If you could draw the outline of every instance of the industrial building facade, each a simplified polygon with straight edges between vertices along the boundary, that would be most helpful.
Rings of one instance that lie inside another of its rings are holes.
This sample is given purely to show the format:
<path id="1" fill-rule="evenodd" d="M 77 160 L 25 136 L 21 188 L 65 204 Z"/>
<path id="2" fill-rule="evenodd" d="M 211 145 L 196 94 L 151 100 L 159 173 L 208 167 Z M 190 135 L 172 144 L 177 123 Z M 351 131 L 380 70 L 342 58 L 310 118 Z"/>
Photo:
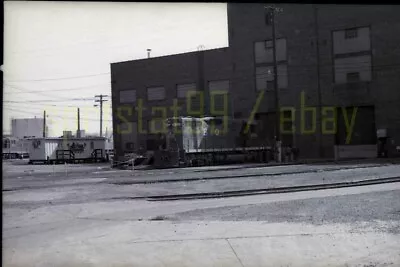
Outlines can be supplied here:
<path id="1" fill-rule="evenodd" d="M 387 154 L 391 157 L 399 155 L 400 137 L 400 36 L 396 33 L 400 31 L 399 6 L 303 5 L 286 4 L 278 6 L 284 11 L 276 16 L 276 50 L 282 144 L 298 147 L 302 158 L 334 158 L 339 150 L 345 153 L 376 155 L 378 137 L 385 137 Z M 111 64 L 112 96 L 114 135 L 114 146 L 117 159 L 127 152 L 155 149 L 159 125 L 152 120 L 165 115 L 169 117 L 180 115 L 195 116 L 228 116 L 245 121 L 252 117 L 256 124 L 256 133 L 267 145 L 273 143 L 275 132 L 275 99 L 271 26 L 266 25 L 264 4 L 227 4 L 228 13 L 229 47 Z"/>
<path id="2" fill-rule="evenodd" d="M 43 135 L 44 119 L 42 118 L 25 118 L 23 119 L 12 119 L 11 121 L 12 135 L 13 137 L 21 139 L 31 137 L 42 137 Z"/>

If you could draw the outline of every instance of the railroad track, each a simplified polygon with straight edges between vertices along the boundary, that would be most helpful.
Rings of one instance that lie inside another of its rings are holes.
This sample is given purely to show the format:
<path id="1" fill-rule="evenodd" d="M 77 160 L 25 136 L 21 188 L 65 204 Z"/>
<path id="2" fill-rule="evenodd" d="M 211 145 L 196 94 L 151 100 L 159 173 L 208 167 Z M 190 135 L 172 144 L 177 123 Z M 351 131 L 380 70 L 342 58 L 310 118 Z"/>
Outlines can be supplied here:
<path id="1" fill-rule="evenodd" d="M 300 186 L 282 187 L 273 188 L 257 189 L 242 190 L 228 191 L 216 192 L 196 193 L 184 194 L 162 195 L 153 196 L 145 197 L 140 197 L 141 199 L 145 199 L 149 201 L 160 201 L 183 200 L 203 199 L 212 198 L 218 198 L 233 197 L 254 195 L 267 194 L 273 194 L 306 191 L 319 190 L 341 188 L 347 187 L 362 186 L 372 185 L 379 184 L 400 182 L 400 176 L 398 177 L 383 178 L 355 181 L 324 184 L 304 185 Z"/>

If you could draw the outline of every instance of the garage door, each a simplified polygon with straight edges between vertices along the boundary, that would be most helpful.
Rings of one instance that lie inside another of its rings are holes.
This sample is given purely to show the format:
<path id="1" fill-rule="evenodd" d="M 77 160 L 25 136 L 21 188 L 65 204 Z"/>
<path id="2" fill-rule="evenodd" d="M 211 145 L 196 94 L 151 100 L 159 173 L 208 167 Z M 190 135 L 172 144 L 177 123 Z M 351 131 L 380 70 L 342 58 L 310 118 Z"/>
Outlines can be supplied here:
<path id="1" fill-rule="evenodd" d="M 364 106 L 360 107 L 347 107 L 346 109 L 340 108 L 337 109 L 337 122 L 336 145 L 371 145 L 377 143 L 376 131 L 375 120 L 375 111 L 373 106 Z M 351 135 L 347 131 L 346 122 L 344 112 L 348 113 L 347 114 L 347 122 L 349 125 L 352 119 L 353 111 L 355 113 Z"/>

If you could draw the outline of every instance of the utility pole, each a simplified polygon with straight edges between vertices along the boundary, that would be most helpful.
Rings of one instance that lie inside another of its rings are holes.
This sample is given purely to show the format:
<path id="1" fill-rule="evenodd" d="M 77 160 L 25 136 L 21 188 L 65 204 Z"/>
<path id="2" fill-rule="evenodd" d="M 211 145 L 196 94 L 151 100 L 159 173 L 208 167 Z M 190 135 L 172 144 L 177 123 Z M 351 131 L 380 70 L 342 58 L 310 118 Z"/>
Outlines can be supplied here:
<path id="1" fill-rule="evenodd" d="M 323 142 L 322 138 L 323 134 L 322 125 L 322 98 L 320 80 L 320 61 L 319 40 L 319 34 L 318 13 L 318 7 L 314 5 L 314 27 L 315 35 L 316 55 L 317 64 L 316 62 L 317 71 L 317 84 L 318 106 L 318 114 L 319 120 L 318 118 L 319 128 L 319 136 L 318 140 L 319 150 L 319 156 L 321 159 L 324 155 L 323 154 L 323 148 L 322 144 Z"/>
<path id="2" fill-rule="evenodd" d="M 100 137 L 104 136 L 102 134 L 102 130 L 103 114 L 103 102 L 107 101 L 109 101 L 103 98 L 108 97 L 108 95 L 104 95 L 100 94 L 102 95 L 98 95 L 94 96 L 98 99 L 95 100 L 95 102 L 99 102 L 101 104 L 97 105 L 94 105 L 95 107 L 100 106 Z"/>
<path id="3" fill-rule="evenodd" d="M 76 137 L 79 138 L 81 137 L 80 124 L 80 110 L 81 109 L 77 108 L 77 125 L 78 123 L 77 128 L 77 130 Z"/>
<path id="4" fill-rule="evenodd" d="M 281 156 L 281 144 L 280 121 L 280 117 L 279 92 L 277 64 L 276 45 L 276 39 L 275 18 L 275 14 L 283 11 L 283 9 L 272 6 L 265 7 L 266 11 L 266 24 L 272 26 L 272 35 L 273 57 L 273 68 L 274 80 L 275 102 L 275 108 L 276 112 L 275 119 L 275 131 L 276 135 L 275 139 L 276 143 L 276 158 L 277 162 L 281 162 L 282 157 Z"/>
<path id="5" fill-rule="evenodd" d="M 46 138 L 46 112 L 44 109 L 43 120 L 43 138 Z"/>

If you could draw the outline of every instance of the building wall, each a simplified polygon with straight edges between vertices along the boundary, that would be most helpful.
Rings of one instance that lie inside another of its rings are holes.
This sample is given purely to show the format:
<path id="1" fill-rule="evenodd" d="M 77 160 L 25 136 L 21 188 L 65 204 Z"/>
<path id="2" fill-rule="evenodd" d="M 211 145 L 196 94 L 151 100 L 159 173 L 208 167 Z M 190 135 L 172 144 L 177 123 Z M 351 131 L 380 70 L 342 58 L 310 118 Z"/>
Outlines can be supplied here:
<path id="1" fill-rule="evenodd" d="M 210 113 L 210 96 L 207 89 L 210 82 L 230 79 L 232 68 L 231 57 L 227 48 L 195 52 L 169 56 L 111 64 L 112 80 L 113 124 L 115 128 L 114 139 L 117 157 L 122 157 L 123 152 L 131 152 L 152 147 L 156 144 L 159 137 L 157 133 L 150 131 L 150 123 L 153 119 L 157 129 L 157 118 L 161 118 L 165 113 L 167 117 L 179 115 L 198 116 L 203 116 Z M 177 91 L 179 85 L 194 84 L 196 91 L 200 92 L 202 100 L 198 97 L 191 98 L 189 106 L 187 98 L 178 98 Z M 147 100 L 147 87 L 165 87 L 165 98 L 161 100 Z M 128 130 L 124 122 L 133 122 L 134 126 L 129 129 L 137 128 L 137 135 Z M 126 148 L 124 143 L 129 142 L 135 143 L 132 149 Z M 136 90 L 130 94 L 136 97 L 126 97 L 126 90 Z M 178 112 L 174 112 L 174 101 L 177 101 Z M 124 92 L 121 100 L 120 91 Z M 142 108 L 139 107 L 141 100 Z M 120 101 L 126 99 L 130 101 Z"/>
<path id="2" fill-rule="evenodd" d="M 17 138 L 21 138 L 21 139 L 28 136 L 33 137 L 42 137 L 43 135 L 43 119 L 41 118 L 32 118 L 28 119 L 12 119 L 12 136 Z"/>
<path id="3" fill-rule="evenodd" d="M 398 32 L 400 25 L 398 17 L 399 7 L 379 6 L 347 6 L 330 5 L 318 6 L 317 13 L 312 5 L 277 5 L 283 8 L 283 13 L 276 16 L 276 38 L 286 38 L 288 77 L 288 85 L 286 89 L 280 89 L 280 105 L 296 107 L 297 144 L 305 157 L 319 157 L 319 139 L 321 138 L 324 156 L 332 157 L 335 135 L 299 134 L 301 117 L 300 106 L 301 92 L 305 92 L 305 102 L 307 106 L 319 106 L 318 92 L 316 40 L 316 16 L 318 21 L 321 105 L 341 107 L 358 106 L 375 106 L 375 128 L 387 128 L 389 135 L 393 137 L 389 148 L 394 155 L 396 146 L 400 143 L 399 123 L 400 115 L 399 101 L 400 97 L 399 85 L 400 79 L 395 73 L 400 65 Z M 254 106 L 256 88 L 255 79 L 248 78 L 256 74 L 257 63 L 254 59 L 254 42 L 271 39 L 271 27 L 265 25 L 264 4 L 228 4 L 229 43 L 236 66 L 235 78 L 237 81 L 233 86 L 238 98 L 241 92 L 246 92 L 241 111 L 248 114 Z M 343 32 L 337 31 L 356 27 L 363 27 L 360 37 L 351 45 L 343 44 Z M 274 108 L 274 92 L 267 90 L 259 112 L 271 112 Z M 346 70 L 359 70 L 361 82 L 349 83 L 343 81 Z M 337 73 L 340 83 L 335 82 L 335 64 Z M 337 52 L 341 54 L 338 60 L 339 66 L 335 62 Z M 369 30 L 370 44 L 368 42 L 366 26 Z M 337 40 L 333 38 L 334 34 L 342 37 Z M 368 119 L 359 115 L 356 120 Z M 365 57 L 370 54 L 371 64 Z M 279 44 L 277 44 L 279 63 Z M 332 49 L 336 42 L 336 50 Z M 317 123 L 316 130 L 321 127 Z M 370 65 L 371 71 L 367 71 Z M 317 122 L 319 117 L 317 112 Z"/>
<path id="4" fill-rule="evenodd" d="M 321 105 L 324 113 L 329 114 L 325 107 L 334 107 L 337 116 L 341 116 L 336 124 L 341 123 L 340 119 L 344 110 L 352 110 L 359 106 L 355 119 L 356 134 L 368 131 L 368 141 L 374 136 L 373 124 L 376 129 L 386 128 L 391 139 L 389 145 L 391 155 L 395 155 L 395 147 L 400 145 L 400 77 L 397 73 L 400 65 L 400 20 L 398 16 L 400 6 L 368 6 L 310 5 L 282 4 L 283 12 L 276 16 L 276 35 L 277 41 L 279 100 L 280 107 L 292 108 L 295 120 L 293 124 L 295 132 L 283 138 L 284 142 L 299 146 L 301 157 L 334 157 L 334 144 L 346 135 L 346 129 L 337 126 L 337 131 L 321 134 L 321 119 L 317 108 Z M 205 114 L 210 111 L 210 86 L 228 81 L 229 115 L 246 120 L 254 110 L 267 140 L 273 138 L 274 128 L 275 94 L 273 88 L 273 72 L 271 44 L 271 26 L 265 25 L 265 15 L 264 4 L 228 4 L 229 48 L 217 49 L 134 61 L 115 63 L 111 65 L 113 110 L 116 115 L 118 107 L 124 106 L 127 120 L 140 123 L 132 107 L 138 104 L 138 99 L 143 99 L 143 104 L 146 108 L 143 118 L 143 131 L 148 129 L 147 121 L 161 112 L 152 114 L 151 107 L 171 107 L 177 94 L 177 85 L 195 83 L 198 91 L 203 92 Z M 164 86 L 166 98 L 162 100 L 150 101 L 146 100 L 146 87 Z M 128 89 L 135 90 L 135 101 L 120 103 L 119 92 Z M 138 142 L 140 147 L 144 145 L 144 140 L 152 136 L 140 131 L 139 125 Z M 179 114 L 189 115 L 186 109 L 186 99 L 180 99 L 178 103 L 182 110 Z M 114 133 L 114 140 L 117 148 L 121 138 L 118 129 Z M 356 29 L 358 37 L 354 39 L 348 38 L 351 29 Z M 115 129 L 122 120 L 117 115 L 113 116 Z M 255 103 L 262 90 L 264 95 L 256 110 Z M 168 117 L 174 115 L 170 109 L 166 109 Z M 359 120 L 374 120 L 370 123 L 360 123 Z M 355 138 L 356 142 L 364 142 L 362 138 Z M 193 104 L 200 103 L 198 98 Z"/>

